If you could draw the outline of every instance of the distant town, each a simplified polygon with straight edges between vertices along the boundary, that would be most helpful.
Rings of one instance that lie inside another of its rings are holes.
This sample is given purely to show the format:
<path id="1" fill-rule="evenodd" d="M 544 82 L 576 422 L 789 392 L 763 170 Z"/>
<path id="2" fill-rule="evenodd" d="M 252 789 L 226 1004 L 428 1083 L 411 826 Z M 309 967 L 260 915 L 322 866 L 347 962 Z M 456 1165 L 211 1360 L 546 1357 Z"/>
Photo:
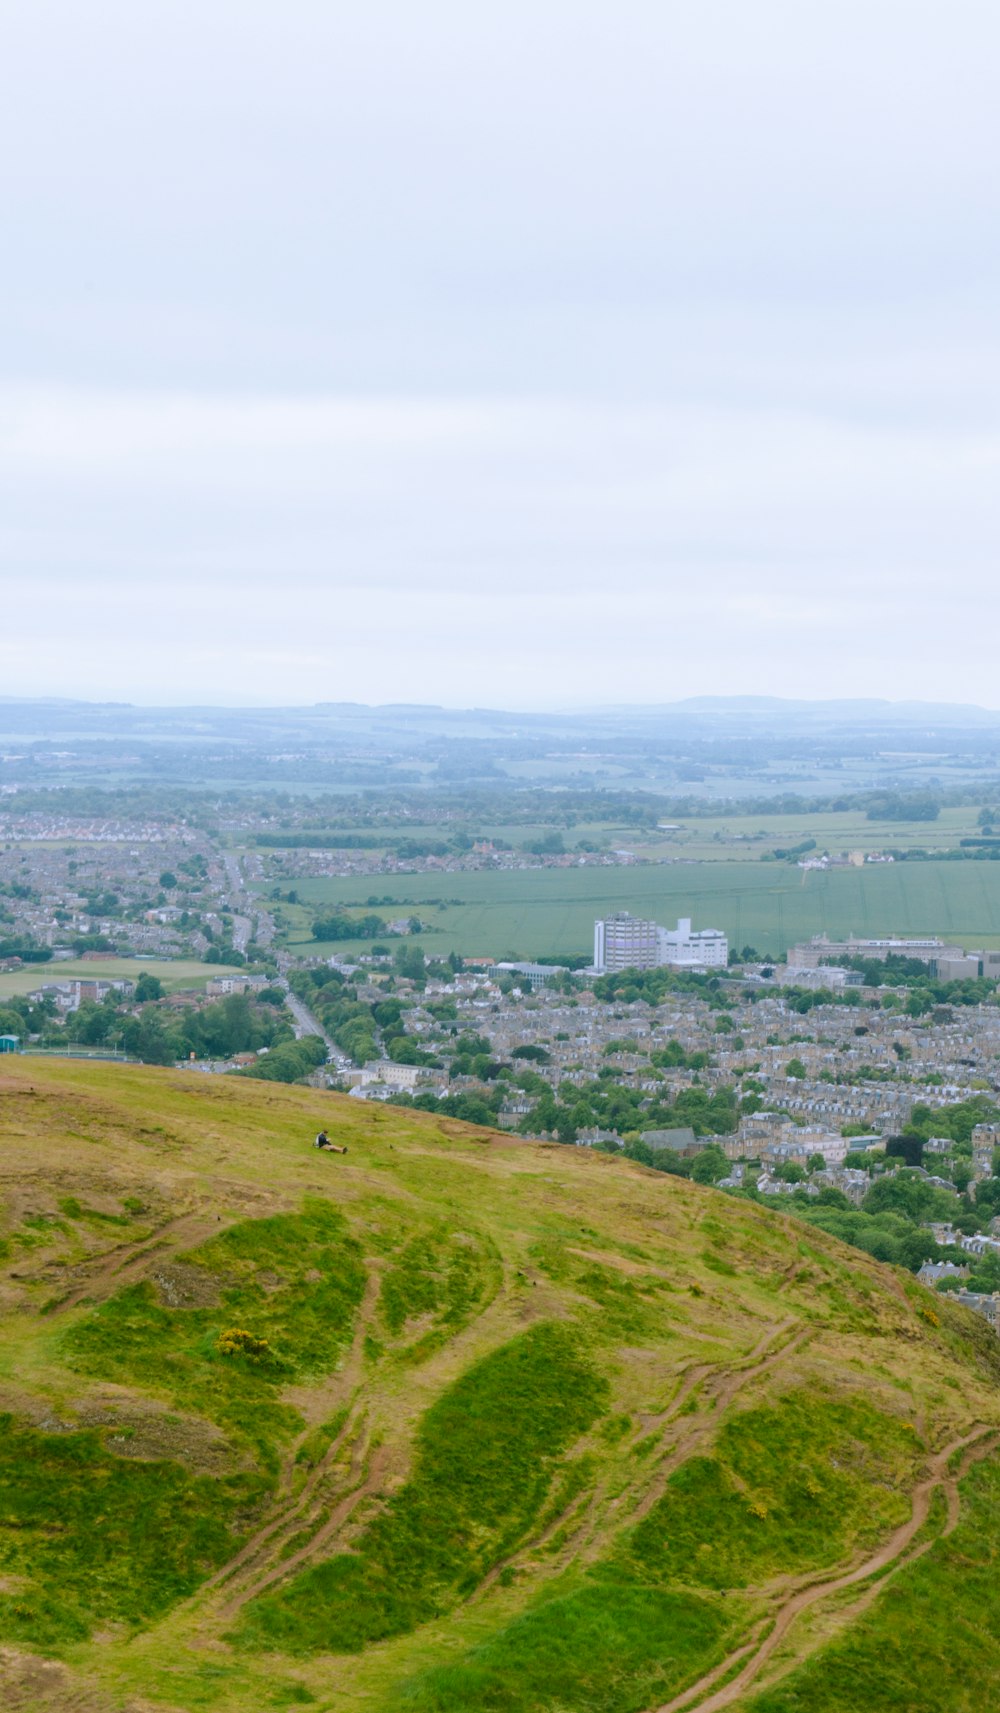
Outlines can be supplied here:
<path id="1" fill-rule="evenodd" d="M 603 1150 L 776 1205 L 956 1294 L 995 1324 L 1000 1279 L 1000 782 L 993 725 L 955 739 L 965 772 L 945 790 L 916 755 L 926 737 L 893 733 L 893 773 L 878 760 L 888 734 L 873 736 L 867 793 L 792 799 L 774 775 L 769 797 L 720 803 L 609 785 L 439 784 L 424 792 L 384 781 L 379 791 L 292 795 L 256 787 L 212 791 L 184 783 L 39 786 L 43 762 L 60 773 L 62 748 L 9 747 L 0 813 L 0 1054 L 77 1055 L 183 1067 L 194 1076 L 231 1075 L 310 1084 L 362 1102 L 393 1102 L 543 1140 Z M 588 753 L 575 727 L 516 740 L 495 716 L 479 726 L 475 768 L 486 755 Z M 803 741 L 816 767 L 830 761 L 825 729 L 774 740 L 787 763 Z M 425 738 L 439 768 L 455 764 L 459 740 L 446 716 Z M 684 744 L 702 768 L 723 749 L 699 713 Z M 372 719 L 368 754 L 386 755 L 398 729 Z M 277 743 L 252 750 L 258 776 L 289 754 Z M 95 738 L 89 753 L 95 768 L 112 756 Z M 650 754 L 641 720 L 627 742 Z M 78 777 L 82 751 L 64 746 Z"/>

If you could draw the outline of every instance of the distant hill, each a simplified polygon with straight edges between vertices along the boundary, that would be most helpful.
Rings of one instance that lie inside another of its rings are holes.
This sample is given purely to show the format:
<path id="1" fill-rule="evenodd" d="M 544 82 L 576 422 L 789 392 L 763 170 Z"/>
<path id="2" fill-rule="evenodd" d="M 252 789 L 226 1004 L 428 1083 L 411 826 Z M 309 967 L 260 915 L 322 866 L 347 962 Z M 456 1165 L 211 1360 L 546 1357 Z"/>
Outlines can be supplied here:
<path id="1" fill-rule="evenodd" d="M 970 725 L 1000 725 L 1000 712 L 972 704 L 851 698 L 818 700 L 757 696 L 706 696 L 686 699 L 666 706 L 664 711 L 730 716 L 749 715 L 766 720 L 778 720 L 799 715 L 836 724 L 862 723 L 920 725 L 929 723 L 963 727 Z"/>
<path id="2" fill-rule="evenodd" d="M 4 1265 L 0 1317 L 0 1705 L 27 1713 L 234 1713 L 309 1705 L 324 1713 L 710 1713 L 723 1707 L 763 1713 L 898 1713 L 1000 1705 L 994 1562 L 1000 1521 L 1000 1344 L 985 1323 L 816 1231 L 708 1189 L 581 1149 L 526 1143 L 429 1116 L 245 1080 L 24 1058 L 0 1061 Z M 310 1145 L 321 1123 L 348 1154 L 322 1154 Z"/>

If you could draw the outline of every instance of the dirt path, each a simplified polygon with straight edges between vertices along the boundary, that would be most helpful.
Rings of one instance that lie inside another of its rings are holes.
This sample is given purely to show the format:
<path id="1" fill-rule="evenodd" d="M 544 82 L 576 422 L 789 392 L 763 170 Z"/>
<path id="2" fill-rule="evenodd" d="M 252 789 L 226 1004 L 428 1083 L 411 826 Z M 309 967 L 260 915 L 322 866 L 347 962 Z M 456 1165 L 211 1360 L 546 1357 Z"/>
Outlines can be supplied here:
<path id="1" fill-rule="evenodd" d="M 60 1311 L 76 1306 L 85 1299 L 98 1299 L 112 1294 L 150 1259 L 162 1259 L 162 1250 L 174 1252 L 197 1246 L 218 1232 L 220 1223 L 217 1214 L 189 1213 L 170 1220 L 140 1241 L 119 1245 L 77 1265 L 73 1270 L 76 1275 L 84 1271 L 85 1276 L 58 1305 Z"/>
<path id="2" fill-rule="evenodd" d="M 723 1369 L 699 1366 L 688 1371 L 680 1391 L 660 1422 L 664 1430 L 666 1455 L 659 1462 L 655 1476 L 639 1500 L 629 1520 L 634 1523 L 646 1516 L 662 1495 L 670 1476 L 714 1431 L 720 1417 L 744 1387 L 797 1352 L 811 1336 L 810 1329 L 801 1327 L 798 1321 L 790 1319 L 769 1328 L 740 1366 Z M 704 1384 L 709 1410 L 690 1416 L 683 1415 L 684 1407 L 699 1384 Z"/>
<path id="3" fill-rule="evenodd" d="M 958 1481 L 976 1455 L 985 1456 L 999 1442 L 996 1432 L 981 1424 L 940 1450 L 929 1462 L 927 1474 L 913 1490 L 911 1518 L 894 1531 L 875 1553 L 851 1570 L 812 1583 L 789 1595 L 778 1609 L 764 1638 L 744 1644 L 705 1677 L 656 1709 L 654 1713 L 719 1713 L 736 1702 L 759 1676 L 763 1668 L 800 1614 L 823 1599 L 863 1582 L 885 1570 L 913 1561 L 935 1543 L 927 1541 L 910 1554 L 906 1551 L 927 1520 L 934 1494 L 943 1487 L 948 1501 L 948 1520 L 940 1538 L 951 1532 L 958 1520 Z M 879 1594 L 885 1582 L 877 1583 L 850 1612 L 853 1617 Z M 958 1451 L 972 1447 L 958 1472 L 948 1474 L 948 1464 Z M 743 1660 L 741 1668 L 721 1689 L 714 1686 Z"/>
<path id="4" fill-rule="evenodd" d="M 335 1526 L 340 1528 L 362 1497 L 362 1471 L 367 1451 L 364 1410 L 360 1399 L 365 1343 L 377 1306 L 381 1285 L 380 1271 L 371 1265 L 351 1344 L 345 1364 L 320 1387 L 292 1398 L 298 1408 L 307 1400 L 312 1407 L 306 1412 L 315 1420 L 329 1419 L 347 1401 L 345 1421 L 297 1494 L 291 1492 L 297 1454 L 310 1429 L 296 1439 L 283 1462 L 276 1501 L 278 1509 L 229 1562 L 204 1585 L 202 1593 L 226 1587 L 224 1611 L 230 1613 L 310 1554 L 326 1537 L 347 1500 L 354 1496 L 353 1502 Z M 324 1491 L 346 1445 L 353 1441 L 350 1470 L 338 1496 Z M 313 1527 L 314 1535 L 292 1558 L 279 1558 L 291 1538 Z M 365 1484 L 370 1483 L 385 1460 L 375 1456 Z M 333 1512 L 328 1510 L 331 1498 L 335 1500 Z"/>
<path id="5" fill-rule="evenodd" d="M 800 1325 L 796 1319 L 790 1319 L 769 1327 L 739 1365 L 721 1372 L 717 1365 L 695 1364 L 682 1371 L 679 1388 L 667 1408 L 654 1416 L 644 1416 L 640 1431 L 632 1440 L 633 1446 L 658 1430 L 677 1429 L 666 1445 L 667 1457 L 659 1463 L 652 1483 L 638 1499 L 629 1522 L 642 1518 L 662 1494 L 670 1474 L 714 1431 L 718 1415 L 743 1386 L 800 1347 L 809 1334 L 804 1328 L 777 1349 L 774 1342 Z M 475 1592 L 476 1600 L 488 1592 L 505 1568 L 517 1562 L 523 1554 L 543 1548 L 564 1528 L 571 1528 L 558 1558 L 561 1566 L 584 1550 L 588 1540 L 603 1540 L 606 1531 L 598 1525 L 629 1502 L 629 1489 L 615 1497 L 605 1511 L 606 1487 L 600 1483 L 590 1494 L 578 1493 L 540 1533 L 524 1541 L 490 1570 Z M 700 1383 L 710 1389 L 711 1408 L 697 1416 L 684 1417 L 684 1407 Z"/>
<path id="6" fill-rule="evenodd" d="M 284 1558 L 226 1599 L 221 1608 L 221 1616 L 231 1619 L 242 1606 L 263 1593 L 275 1583 L 293 1574 L 320 1549 L 330 1547 L 362 1501 L 381 1490 L 390 1462 L 389 1449 L 383 1446 L 372 1452 L 367 1473 L 345 1492 L 333 1510 L 307 1542 L 295 1552 Z M 352 1477 L 359 1474 L 352 1461 Z"/>

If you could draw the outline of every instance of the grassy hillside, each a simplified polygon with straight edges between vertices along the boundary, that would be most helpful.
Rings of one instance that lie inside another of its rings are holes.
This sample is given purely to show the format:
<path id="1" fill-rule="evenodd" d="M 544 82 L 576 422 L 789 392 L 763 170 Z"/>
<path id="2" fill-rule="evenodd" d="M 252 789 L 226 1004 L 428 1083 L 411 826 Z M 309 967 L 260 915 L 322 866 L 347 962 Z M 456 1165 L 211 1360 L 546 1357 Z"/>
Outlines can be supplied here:
<path id="1" fill-rule="evenodd" d="M 984 1324 L 819 1233 L 696 1185 L 587 1151 L 529 1144 L 424 1116 L 302 1090 L 127 1067 L 13 1060 L 0 1065 L 3 1277 L 0 1286 L 0 1704 L 31 1713 L 227 1713 L 307 1706 L 334 1713 L 704 1713 L 723 1707 L 766 1713 L 985 1707 L 1000 1699 L 1000 1651 L 990 1604 L 1000 1505 L 1000 1345 Z M 321 1122 L 349 1153 L 323 1156 L 309 1145 Z"/>

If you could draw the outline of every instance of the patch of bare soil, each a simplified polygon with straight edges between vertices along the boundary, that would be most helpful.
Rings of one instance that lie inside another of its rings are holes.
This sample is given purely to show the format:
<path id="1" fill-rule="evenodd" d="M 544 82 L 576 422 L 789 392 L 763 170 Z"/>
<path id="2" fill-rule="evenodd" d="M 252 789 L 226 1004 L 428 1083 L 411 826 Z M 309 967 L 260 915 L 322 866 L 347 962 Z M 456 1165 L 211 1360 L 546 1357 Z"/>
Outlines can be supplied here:
<path id="1" fill-rule="evenodd" d="M 162 1305 L 171 1308 L 190 1308 L 215 1306 L 220 1300 L 223 1281 L 207 1269 L 188 1262 L 159 1262 L 150 1267 L 147 1277 L 154 1286 Z"/>

